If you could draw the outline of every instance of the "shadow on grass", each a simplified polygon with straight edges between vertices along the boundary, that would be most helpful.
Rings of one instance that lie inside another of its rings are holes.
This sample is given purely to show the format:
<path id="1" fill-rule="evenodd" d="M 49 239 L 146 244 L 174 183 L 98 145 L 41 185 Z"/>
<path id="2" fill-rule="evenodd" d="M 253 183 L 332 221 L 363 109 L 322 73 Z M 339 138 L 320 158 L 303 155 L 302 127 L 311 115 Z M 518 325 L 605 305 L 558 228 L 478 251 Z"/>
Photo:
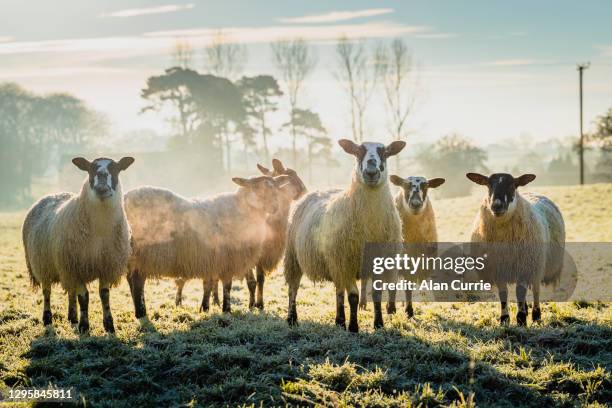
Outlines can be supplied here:
<path id="1" fill-rule="evenodd" d="M 283 318 L 263 312 L 247 313 L 235 312 L 230 315 L 214 314 L 197 321 L 185 320 L 184 330 L 164 330 L 164 321 L 139 321 L 140 329 L 124 339 L 111 336 L 65 339 L 53 336 L 42 336 L 33 341 L 26 356 L 30 361 L 25 370 L 33 385 L 43 386 L 49 383 L 64 387 L 74 387 L 89 406 L 141 406 L 214 405 L 219 406 L 245 404 L 283 405 L 287 403 L 305 405 L 322 404 L 332 406 L 342 403 L 353 405 L 405 406 L 409 403 L 433 406 L 455 402 L 460 404 L 474 392 L 477 403 L 484 405 L 531 406 L 553 405 L 554 401 L 547 393 L 525 384 L 519 377 L 509 377 L 484 360 L 475 361 L 468 353 L 443 341 L 432 341 L 414 336 L 395 328 L 368 333 L 350 334 L 334 326 L 303 320 L 298 328 L 289 328 Z M 446 320 L 449 330 L 462 329 L 461 325 Z M 471 341 L 479 340 L 478 335 L 471 333 Z M 462 327 L 467 333 L 475 328 Z M 485 328 L 483 338 L 489 337 Z"/>

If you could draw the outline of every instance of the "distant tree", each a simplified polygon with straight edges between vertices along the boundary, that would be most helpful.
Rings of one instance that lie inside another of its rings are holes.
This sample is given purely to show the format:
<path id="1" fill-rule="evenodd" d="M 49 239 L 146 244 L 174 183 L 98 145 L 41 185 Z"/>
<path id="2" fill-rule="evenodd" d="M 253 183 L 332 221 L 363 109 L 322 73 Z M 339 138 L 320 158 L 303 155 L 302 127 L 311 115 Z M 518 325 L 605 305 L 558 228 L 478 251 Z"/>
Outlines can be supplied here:
<path id="1" fill-rule="evenodd" d="M 247 49 L 244 45 L 233 43 L 229 37 L 224 34 L 222 30 L 218 30 L 215 34 L 212 39 L 210 44 L 205 47 L 204 52 L 204 72 L 217 76 L 227 78 L 233 81 L 240 77 L 246 64 L 248 57 Z"/>
<path id="2" fill-rule="evenodd" d="M 413 109 L 417 95 L 415 78 L 416 72 L 411 54 L 404 40 L 397 38 L 392 41 L 388 47 L 383 45 L 379 46 L 376 52 L 375 60 L 377 72 L 382 82 L 389 115 L 389 122 L 388 129 L 392 140 L 405 140 L 407 135 L 407 120 Z M 396 172 L 400 167 L 400 155 L 396 155 Z"/>
<path id="3" fill-rule="evenodd" d="M 241 90 L 247 115 L 253 123 L 253 133 L 261 136 L 266 164 L 270 161 L 268 138 L 271 132 L 268 126 L 267 118 L 269 114 L 275 112 L 278 108 L 278 100 L 283 94 L 276 79 L 269 75 L 261 75 L 253 77 L 244 77 L 238 82 L 238 86 Z"/>
<path id="4" fill-rule="evenodd" d="M 183 69 L 187 69 L 192 67 L 193 54 L 193 49 L 191 45 L 188 41 L 184 40 L 178 40 L 175 44 L 172 53 L 172 57 L 174 65 Z"/>
<path id="5" fill-rule="evenodd" d="M 488 172 L 486 165 L 487 155 L 484 150 L 475 146 L 467 139 L 457 134 L 451 134 L 446 136 L 419 152 L 416 157 L 416 162 L 422 169 L 425 177 L 444 177 L 447 181 L 444 189 L 440 189 L 439 193 L 447 197 L 452 197 L 465 195 L 469 194 L 471 186 L 465 177 L 465 173 L 470 171 L 479 172 Z"/>
<path id="6" fill-rule="evenodd" d="M 309 110 L 295 108 L 292 112 L 293 114 L 290 121 L 282 126 L 287 127 L 291 127 L 295 130 L 296 135 L 304 138 L 306 142 L 307 150 L 306 164 L 308 169 L 308 180 L 312 183 L 312 165 L 316 156 L 327 156 L 331 151 L 331 141 L 327 135 L 327 131 L 323 125 L 318 114 Z"/>
<path id="7" fill-rule="evenodd" d="M 589 137 L 590 143 L 598 146 L 600 150 L 600 154 L 595 166 L 595 179 L 599 181 L 612 181 L 612 107 L 606 113 L 598 117 L 595 123 L 596 129 Z"/>
<path id="8" fill-rule="evenodd" d="M 364 126 L 364 117 L 368 103 L 372 96 L 375 87 L 378 74 L 376 71 L 378 66 L 369 56 L 366 49 L 366 44 L 364 40 L 349 40 L 346 36 L 342 36 L 338 40 L 336 47 L 337 65 L 336 76 L 342 87 L 346 90 L 349 101 L 351 120 L 351 127 L 353 138 L 356 142 L 363 142 L 365 133 Z"/>
<path id="9" fill-rule="evenodd" d="M 303 39 L 296 39 L 292 40 L 280 40 L 271 44 L 273 60 L 287 89 L 290 106 L 290 126 L 289 127 L 292 138 L 293 166 L 297 168 L 297 149 L 296 144 L 298 135 L 296 127 L 291 121 L 294 117 L 293 112 L 297 109 L 300 95 L 306 78 L 310 75 L 316 64 L 316 57 L 313 51 Z"/>

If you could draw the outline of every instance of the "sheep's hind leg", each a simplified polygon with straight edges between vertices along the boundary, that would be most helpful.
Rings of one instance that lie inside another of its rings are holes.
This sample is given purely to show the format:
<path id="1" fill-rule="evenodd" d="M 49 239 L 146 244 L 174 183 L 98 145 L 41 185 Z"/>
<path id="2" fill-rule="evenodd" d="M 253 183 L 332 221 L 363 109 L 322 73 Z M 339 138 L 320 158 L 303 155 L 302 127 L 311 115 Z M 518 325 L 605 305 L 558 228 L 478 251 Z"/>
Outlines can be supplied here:
<path id="1" fill-rule="evenodd" d="M 285 277 L 288 287 L 288 314 L 287 321 L 290 326 L 298 326 L 298 319 L 296 301 L 302 275 L 302 270 L 298 262 L 293 249 L 291 245 L 289 245 L 286 250 L 284 264 L 284 271 Z"/>
<path id="2" fill-rule="evenodd" d="M 540 294 L 540 282 L 536 280 L 536 281 L 532 283 L 533 300 L 534 300 L 533 304 L 532 317 L 533 322 L 539 322 L 541 319 L 541 312 L 539 300 Z"/>
<path id="3" fill-rule="evenodd" d="M 518 309 L 516 317 L 517 319 L 517 325 L 522 326 L 526 326 L 527 323 L 528 307 L 526 300 L 527 287 L 522 284 L 517 283 L 516 290 L 517 301 L 518 305 Z"/>
<path id="4" fill-rule="evenodd" d="M 335 324 L 340 327 L 346 330 L 346 324 L 344 304 L 344 289 L 340 289 L 336 288 L 336 313 Z"/>
<path id="5" fill-rule="evenodd" d="M 146 316 L 146 307 L 144 293 L 144 286 L 146 278 L 137 270 L 135 270 L 128 273 L 127 279 L 130 287 L 130 290 L 134 305 L 136 318 L 139 319 Z"/>
<path id="6" fill-rule="evenodd" d="M 263 290 L 265 279 L 265 272 L 261 266 L 257 264 L 257 298 L 255 303 L 255 307 L 261 309 L 259 310 L 263 310 L 264 308 Z"/>
<path id="7" fill-rule="evenodd" d="M 213 299 L 213 303 L 218 306 L 220 306 L 221 305 L 220 300 L 218 286 L 218 280 L 214 280 L 212 285 L 211 288 Z"/>
<path id="8" fill-rule="evenodd" d="M 508 325 L 510 320 L 509 316 L 508 305 L 508 292 L 506 283 L 498 283 L 497 285 L 501 307 L 500 324 L 503 325 Z"/>
<path id="9" fill-rule="evenodd" d="M 50 302 L 51 290 L 51 285 L 47 285 L 42 288 L 44 301 L 43 312 L 43 323 L 45 326 L 53 324 L 52 323 L 52 315 Z"/>
<path id="10" fill-rule="evenodd" d="M 395 314 L 396 312 L 396 290 L 388 290 L 388 299 L 386 309 L 387 307 L 387 314 Z"/>
<path id="11" fill-rule="evenodd" d="M 78 328 L 80 333 L 87 333 L 89 330 L 88 309 L 89 301 L 89 294 L 87 288 L 83 284 L 77 291 L 77 297 L 79 305 L 80 311 L 80 316 Z"/>
<path id="12" fill-rule="evenodd" d="M 68 296 L 68 321 L 72 324 L 78 324 L 77 307 L 76 292 L 73 291 L 69 291 Z"/>
<path id="13" fill-rule="evenodd" d="M 359 304 L 359 309 L 363 310 L 367 310 L 367 284 L 368 280 L 366 277 L 362 277 L 361 280 L 361 286 Z"/>
<path id="14" fill-rule="evenodd" d="M 381 290 L 373 290 L 372 293 L 374 313 L 374 328 L 377 329 L 384 327 L 384 323 L 382 313 L 382 308 L 381 304 L 382 292 Z"/>
<path id="15" fill-rule="evenodd" d="M 228 278 L 224 279 L 223 280 L 223 298 L 222 311 L 225 313 L 230 313 L 231 311 L 231 305 L 230 300 L 231 294 L 232 280 L 231 278 L 227 279 Z"/>
<path id="16" fill-rule="evenodd" d="M 103 314 L 103 324 L 104 328 L 107 333 L 114 333 L 115 331 L 113 319 L 110 306 L 110 292 L 109 285 L 101 282 L 100 281 L 99 294 L 102 306 Z"/>
<path id="17" fill-rule="evenodd" d="M 412 290 L 408 289 L 405 291 L 406 301 L 405 311 L 408 317 L 411 318 L 414 316 L 414 311 L 412 301 Z"/>
<path id="18" fill-rule="evenodd" d="M 358 314 L 359 295 L 359 291 L 355 282 L 348 291 L 348 299 L 350 311 L 350 317 L 349 324 L 348 328 L 350 332 L 357 333 L 359 330 L 358 323 L 358 319 L 357 312 Z"/>
<path id="19" fill-rule="evenodd" d="M 175 282 L 176 286 L 175 305 L 177 306 L 181 306 L 182 304 L 182 297 L 183 289 L 185 284 L 185 280 L 183 279 L 176 279 Z"/>
<path id="20" fill-rule="evenodd" d="M 207 312 L 209 311 L 210 303 L 210 298 L 214 283 L 216 285 L 217 280 L 208 280 L 204 279 L 203 282 L 203 295 L 201 304 L 200 308 L 200 312 Z"/>
<path id="21" fill-rule="evenodd" d="M 249 309 L 253 308 L 255 304 L 255 292 L 257 284 L 252 270 L 249 270 L 246 274 L 247 288 L 248 286 L 249 294 Z"/>

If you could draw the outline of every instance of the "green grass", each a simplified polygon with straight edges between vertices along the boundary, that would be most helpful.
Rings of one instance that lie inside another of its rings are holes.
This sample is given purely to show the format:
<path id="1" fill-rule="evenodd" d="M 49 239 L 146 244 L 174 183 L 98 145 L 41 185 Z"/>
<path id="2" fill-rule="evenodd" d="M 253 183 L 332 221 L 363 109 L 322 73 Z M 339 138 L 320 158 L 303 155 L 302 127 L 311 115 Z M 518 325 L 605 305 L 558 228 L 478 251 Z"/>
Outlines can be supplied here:
<path id="1" fill-rule="evenodd" d="M 372 329 L 372 307 L 358 316 L 362 332 L 352 335 L 334 326 L 335 298 L 331 285 L 315 285 L 304 279 L 297 299 L 301 325 L 290 329 L 286 323 L 286 290 L 280 270 L 266 283 L 266 312 L 249 312 L 246 307 L 247 291 L 244 282 L 235 282 L 233 314 L 224 316 L 216 306 L 207 314 L 197 312 L 202 285 L 194 281 L 186 285 L 184 307 L 174 307 L 174 287 L 171 281 L 148 282 L 146 294 L 150 321 L 135 321 L 126 282 L 110 293 L 117 332 L 115 336 L 104 335 L 96 284 L 91 286 L 90 337 L 81 337 L 66 319 L 67 300 L 58 287 L 52 292 L 53 330 L 42 328 L 42 294 L 29 289 L 20 237 L 21 213 L 0 213 L 0 387 L 49 385 L 77 388 L 83 405 L 96 406 L 309 405 L 336 406 L 607 406 L 612 402 L 612 304 L 587 302 L 545 304 L 542 324 L 525 328 L 498 326 L 498 304 L 417 304 L 415 319 L 407 319 L 403 312 L 385 318 L 386 328 L 377 332 Z M 568 241 L 612 241 L 612 184 L 582 187 L 558 187 L 541 189 L 558 203 L 567 221 Z M 479 201 L 478 195 L 465 198 L 435 201 L 441 240 L 465 240 Z"/>

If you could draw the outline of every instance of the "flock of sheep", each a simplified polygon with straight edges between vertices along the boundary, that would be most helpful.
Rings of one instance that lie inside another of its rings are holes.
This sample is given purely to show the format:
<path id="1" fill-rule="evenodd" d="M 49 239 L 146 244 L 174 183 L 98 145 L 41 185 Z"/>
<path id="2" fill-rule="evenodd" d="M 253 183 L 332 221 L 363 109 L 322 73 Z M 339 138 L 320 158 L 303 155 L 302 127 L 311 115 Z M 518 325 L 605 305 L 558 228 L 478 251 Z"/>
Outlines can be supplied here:
<path id="1" fill-rule="evenodd" d="M 274 160 L 272 171 L 260 165 L 261 176 L 231 179 L 240 187 L 235 191 L 205 199 L 185 198 L 165 189 L 154 187 L 140 187 L 123 194 L 118 175 L 135 161 L 127 156 L 117 162 L 103 157 L 90 162 L 83 158 L 73 158 L 73 163 L 88 174 L 79 194 L 63 193 L 43 197 L 29 210 L 23 225 L 23 238 L 27 268 L 33 285 L 42 287 L 44 299 L 43 323 L 48 326 L 52 321 L 50 298 L 52 284 L 60 283 L 68 295 L 68 318 L 82 333 L 88 331 L 88 284 L 97 279 L 103 311 L 103 324 L 106 332 L 115 332 L 108 292 L 125 274 L 129 284 L 137 318 L 146 316 L 144 285 L 147 278 L 173 277 L 177 283 L 176 303 L 180 305 L 184 283 L 191 279 L 201 279 L 203 283 L 201 310 L 208 311 L 211 295 L 216 299 L 217 282 L 221 280 L 223 289 L 222 310 L 229 313 L 232 280 L 246 278 L 250 295 L 249 307 L 264 308 L 263 289 L 265 278 L 284 258 L 284 273 L 288 288 L 288 324 L 298 324 L 296 300 L 302 274 L 314 281 L 332 281 L 336 289 L 336 325 L 346 328 L 344 300 L 347 294 L 350 310 L 348 330 L 358 332 L 357 307 L 365 307 L 364 282 L 360 294 L 357 284 L 365 242 L 388 243 L 433 243 L 437 241 L 435 215 L 427 193 L 445 182 L 438 178 L 388 176 L 387 159 L 401 152 L 404 142 L 358 144 L 342 138 L 339 143 L 343 150 L 357 158 L 349 188 L 306 193 L 306 188 L 295 171 Z M 489 188 L 476 217 L 472 240 L 477 242 L 540 243 L 554 242 L 555 246 L 538 246 L 523 258 L 524 274 L 500 273 L 489 277 L 498 288 L 501 305 L 501 323 L 508 323 L 507 284 L 516 284 L 518 307 L 517 324 L 526 325 L 527 312 L 526 291 L 531 288 L 534 296 L 533 321 L 540 320 L 539 285 L 558 281 L 562 266 L 559 255 L 545 248 L 563 248 L 565 239 L 563 219 L 557 207 L 545 197 L 518 193 L 517 188 L 531 182 L 536 176 L 528 174 L 515 178 L 508 174 L 482 175 L 468 172 L 469 180 Z M 383 318 L 380 300 L 374 299 L 374 327 L 383 327 Z M 406 314 L 413 316 L 411 293 L 407 293 Z M 401 188 L 394 199 L 388 180 Z M 395 313 L 394 300 L 387 303 L 387 313 Z M 76 301 L 81 314 L 77 319 Z"/>

